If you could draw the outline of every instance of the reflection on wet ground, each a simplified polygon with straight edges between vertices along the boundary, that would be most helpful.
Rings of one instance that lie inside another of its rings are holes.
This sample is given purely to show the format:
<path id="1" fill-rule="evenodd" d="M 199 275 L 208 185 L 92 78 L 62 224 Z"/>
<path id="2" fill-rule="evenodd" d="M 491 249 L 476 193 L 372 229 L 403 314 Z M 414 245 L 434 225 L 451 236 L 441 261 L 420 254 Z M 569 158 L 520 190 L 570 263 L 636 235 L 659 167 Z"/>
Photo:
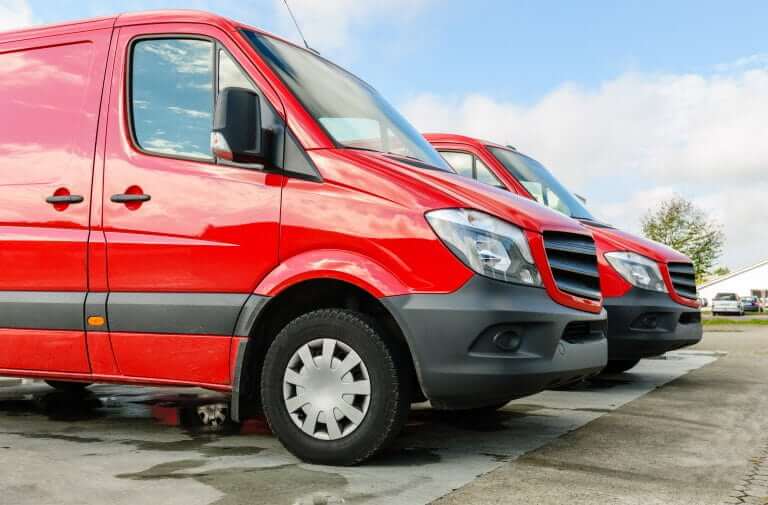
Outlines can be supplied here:
<path id="1" fill-rule="evenodd" d="M 59 392 L 40 382 L 0 386 L 0 459 L 14 460 L 14 467 L 0 472 L 0 495 L 10 503 L 35 504 L 53 502 L 100 504 L 167 503 L 232 505 L 243 504 L 365 503 L 369 504 L 426 503 L 492 469 L 546 443 L 714 359 L 709 356 L 687 357 L 657 362 L 630 374 L 601 378 L 511 402 L 500 411 L 480 416 L 436 411 L 421 403 L 412 409 L 408 424 L 394 446 L 364 466 L 353 468 L 319 467 L 300 463 L 283 449 L 261 417 L 237 424 L 230 419 L 228 397 L 208 390 L 185 388 L 152 388 L 97 384 L 80 393 Z"/>
<path id="2" fill-rule="evenodd" d="M 190 433 L 231 433 L 264 431 L 264 423 L 252 422 L 241 425 L 233 423 L 229 416 L 229 398 L 208 392 L 193 390 L 177 390 L 173 392 L 151 388 L 140 388 L 124 386 L 94 386 L 81 392 L 69 392 L 54 390 L 41 383 L 34 383 L 21 387 L 0 389 L 0 413 L 10 416 L 41 415 L 52 421 L 85 421 L 97 419 L 143 419 L 152 420 L 160 425 L 181 427 Z"/>
<path id="3" fill-rule="evenodd" d="M 0 415 L 11 416 L 45 416 L 49 421 L 72 422 L 83 422 L 92 420 L 125 421 L 144 420 L 161 426 L 178 427 L 190 435 L 213 435 L 224 436 L 236 434 L 245 435 L 252 434 L 269 436 L 271 432 L 263 418 L 256 418 L 237 423 L 230 418 L 229 397 L 208 391 L 193 389 L 165 389 L 124 386 L 93 386 L 81 392 L 68 392 L 55 390 L 42 383 L 33 383 L 24 387 L 0 389 Z M 503 430 L 509 422 L 534 414 L 538 407 L 524 404 L 511 404 L 504 410 L 487 414 L 481 418 L 464 413 L 431 410 L 426 403 L 414 406 L 404 433 L 418 433 L 423 426 L 434 430 L 435 425 L 477 432 L 490 432 Z M 631 382 L 627 380 L 600 378 L 566 388 L 572 390 L 604 389 Z"/>

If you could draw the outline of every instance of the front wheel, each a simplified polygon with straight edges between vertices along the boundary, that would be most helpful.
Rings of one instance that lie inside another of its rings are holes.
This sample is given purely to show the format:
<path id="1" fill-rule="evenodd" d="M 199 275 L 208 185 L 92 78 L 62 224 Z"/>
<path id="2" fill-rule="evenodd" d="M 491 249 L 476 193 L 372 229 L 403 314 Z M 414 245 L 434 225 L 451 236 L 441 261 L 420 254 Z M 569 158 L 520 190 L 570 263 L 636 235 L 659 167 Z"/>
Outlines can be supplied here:
<path id="1" fill-rule="evenodd" d="M 74 393 L 81 392 L 91 385 L 90 383 L 64 381 L 46 380 L 45 382 L 51 387 L 57 390 L 70 393 Z"/>
<path id="2" fill-rule="evenodd" d="M 606 366 L 601 373 L 617 374 L 625 372 L 636 366 L 640 362 L 639 358 L 634 360 L 609 360 Z"/>
<path id="3" fill-rule="evenodd" d="M 288 450 L 301 459 L 311 463 L 337 465 L 352 465 L 360 463 L 373 456 L 396 437 L 406 420 L 410 403 L 407 376 L 400 367 L 396 348 L 388 343 L 363 315 L 349 310 L 323 309 L 300 316 L 285 327 L 277 336 L 267 352 L 261 378 L 261 394 L 265 416 L 273 432 Z"/>

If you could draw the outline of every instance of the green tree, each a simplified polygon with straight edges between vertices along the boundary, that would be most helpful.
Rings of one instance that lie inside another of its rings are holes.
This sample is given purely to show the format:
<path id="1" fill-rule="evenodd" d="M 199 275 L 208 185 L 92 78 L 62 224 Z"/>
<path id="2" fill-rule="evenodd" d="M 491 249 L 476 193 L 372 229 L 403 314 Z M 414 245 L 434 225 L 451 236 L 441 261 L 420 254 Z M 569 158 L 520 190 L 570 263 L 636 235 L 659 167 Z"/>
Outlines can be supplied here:
<path id="1" fill-rule="evenodd" d="M 713 278 L 714 277 L 721 277 L 729 274 L 732 271 L 726 266 L 720 266 L 716 268 L 712 271 Z"/>
<path id="2" fill-rule="evenodd" d="M 705 212 L 681 196 L 677 195 L 660 203 L 656 209 L 648 211 L 642 219 L 642 229 L 645 236 L 679 251 L 692 259 L 695 269 L 697 282 L 701 282 L 705 277 L 709 275 L 714 264 L 721 254 L 724 244 L 724 235 L 719 224 L 707 216 Z"/>

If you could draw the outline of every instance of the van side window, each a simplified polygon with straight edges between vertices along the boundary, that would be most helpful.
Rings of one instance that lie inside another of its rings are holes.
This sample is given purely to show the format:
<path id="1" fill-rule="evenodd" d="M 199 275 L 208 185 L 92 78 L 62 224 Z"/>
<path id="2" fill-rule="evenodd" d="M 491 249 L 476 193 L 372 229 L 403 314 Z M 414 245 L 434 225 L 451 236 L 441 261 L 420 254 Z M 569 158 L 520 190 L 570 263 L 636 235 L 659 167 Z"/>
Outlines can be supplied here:
<path id="1" fill-rule="evenodd" d="M 196 159 L 211 160 L 210 136 L 212 127 L 214 96 L 214 44 L 209 40 L 181 39 L 163 39 L 141 40 L 134 45 L 131 63 L 131 106 L 134 134 L 139 147 L 150 152 Z"/>
<path id="2" fill-rule="evenodd" d="M 475 156 L 469 153 L 456 151 L 439 151 L 448 164 L 460 175 L 477 180 L 482 183 L 501 188 L 506 189 L 499 179 L 493 173 L 487 165 Z"/>
<path id="3" fill-rule="evenodd" d="M 234 61 L 227 51 L 220 49 L 219 52 L 218 90 L 219 93 L 224 89 L 230 87 L 238 87 L 252 90 L 258 92 L 243 71 Z"/>
<path id="4" fill-rule="evenodd" d="M 440 151 L 440 153 L 446 161 L 458 174 L 469 178 L 473 178 L 473 156 L 468 153 L 453 151 Z"/>
<path id="5" fill-rule="evenodd" d="M 475 165 L 475 178 L 480 182 L 493 186 L 505 189 L 504 185 L 501 182 L 490 169 L 488 166 L 479 159 L 475 157 L 474 159 Z"/>

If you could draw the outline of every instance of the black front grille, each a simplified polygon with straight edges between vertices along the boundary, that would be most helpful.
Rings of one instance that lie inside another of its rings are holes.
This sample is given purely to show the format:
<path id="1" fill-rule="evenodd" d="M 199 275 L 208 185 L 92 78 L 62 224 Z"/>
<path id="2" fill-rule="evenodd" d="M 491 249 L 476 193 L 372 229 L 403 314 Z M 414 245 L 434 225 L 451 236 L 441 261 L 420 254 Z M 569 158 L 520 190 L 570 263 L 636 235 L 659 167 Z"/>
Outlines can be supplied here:
<path id="1" fill-rule="evenodd" d="M 569 343 L 581 343 L 594 340 L 598 340 L 604 338 L 606 331 L 606 325 L 605 321 L 572 321 L 565 326 L 561 339 Z"/>
<path id="2" fill-rule="evenodd" d="M 682 313 L 679 319 L 680 324 L 696 324 L 701 323 L 701 313 L 697 311 L 698 312 L 686 312 Z"/>
<path id="3" fill-rule="evenodd" d="M 595 300 L 601 299 L 596 249 L 591 237 L 580 235 L 556 232 L 544 232 L 544 243 L 548 259 L 557 287 L 562 291 L 580 297 Z"/>
<path id="4" fill-rule="evenodd" d="M 697 299 L 697 292 L 695 280 L 695 273 L 693 265 L 690 263 L 669 263 L 668 268 L 674 289 L 680 296 L 691 299 Z"/>

